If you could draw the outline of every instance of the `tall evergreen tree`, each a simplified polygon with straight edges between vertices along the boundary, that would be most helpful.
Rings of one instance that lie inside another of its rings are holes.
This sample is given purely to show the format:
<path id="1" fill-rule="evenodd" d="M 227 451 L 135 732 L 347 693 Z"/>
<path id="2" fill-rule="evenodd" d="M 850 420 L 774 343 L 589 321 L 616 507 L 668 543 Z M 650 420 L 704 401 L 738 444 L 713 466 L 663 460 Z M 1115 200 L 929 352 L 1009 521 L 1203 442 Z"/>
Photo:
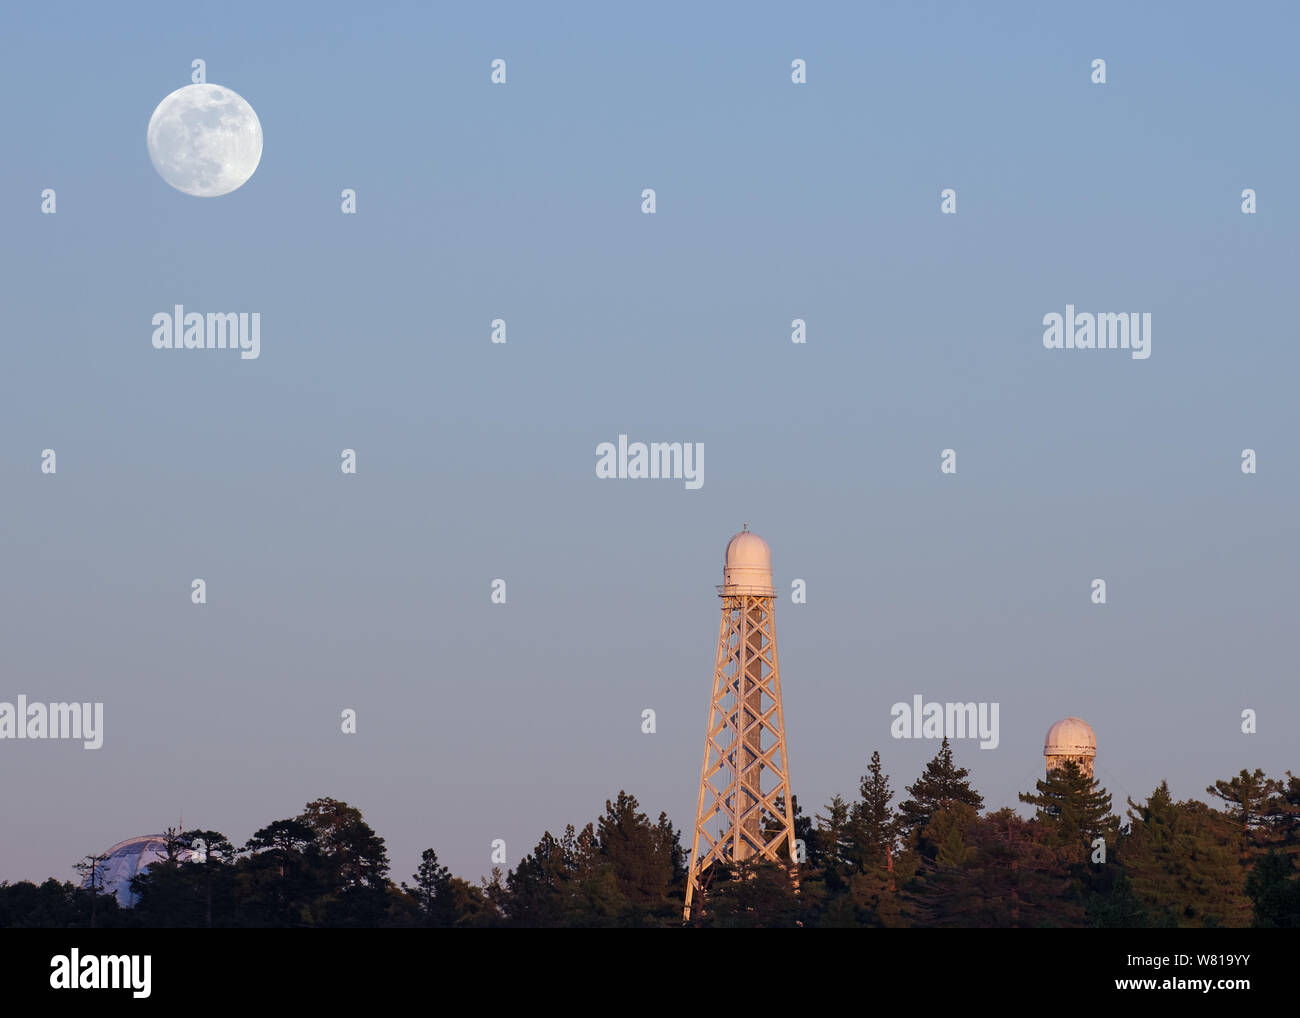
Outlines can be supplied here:
<path id="1" fill-rule="evenodd" d="M 665 815 L 661 813 L 658 825 L 651 824 L 647 815 L 641 812 L 637 798 L 621 790 L 616 800 L 606 801 L 604 814 L 596 823 L 596 838 L 600 862 L 611 869 L 616 890 L 626 903 L 625 919 L 630 926 L 669 918 L 680 910 L 674 880 L 680 865 L 680 844 Z"/>
<path id="2" fill-rule="evenodd" d="M 1245 888 L 1253 904 L 1254 926 L 1262 928 L 1300 928 L 1300 877 L 1289 857 L 1271 849 L 1266 855 L 1260 858 L 1247 878 Z"/>
<path id="3" fill-rule="evenodd" d="M 886 866 L 892 859 L 898 832 L 898 821 L 891 804 L 894 794 L 890 787 L 889 776 L 884 773 L 879 752 L 873 751 L 867 774 L 860 778 L 860 799 L 852 806 L 849 830 L 853 846 L 851 859 L 864 871 L 875 866 Z"/>
<path id="4" fill-rule="evenodd" d="M 1045 841 L 1045 831 L 1039 824 L 1024 819 L 1008 808 L 977 819 L 968 805 L 957 804 L 934 815 L 928 837 L 939 842 L 939 858 L 925 862 L 904 896 L 908 914 L 915 925 L 945 927 L 1054 927 L 1083 925 L 1083 903 L 1071 891 L 1071 879 L 1061 853 Z"/>
<path id="5" fill-rule="evenodd" d="M 1136 893 L 1151 909 L 1153 926 L 1174 925 L 1184 927 L 1245 925 L 1250 907 L 1244 892 L 1244 873 L 1235 856 L 1239 840 L 1232 819 L 1196 800 L 1174 802 L 1164 781 L 1141 806 L 1129 800 L 1130 831 L 1120 842 L 1120 858 Z"/>
<path id="6" fill-rule="evenodd" d="M 791 927 L 802 925 L 804 913 L 803 902 L 795 892 L 788 865 L 752 858 L 729 866 L 716 866 L 717 871 L 708 892 L 706 909 L 693 912 L 692 925 L 708 927 L 735 928 L 758 928 Z"/>
<path id="7" fill-rule="evenodd" d="M 108 856 L 91 854 L 75 864 L 73 869 L 83 878 L 90 901 L 90 928 L 96 928 L 98 902 L 104 887 L 104 872 L 102 866 Z"/>
<path id="8" fill-rule="evenodd" d="M 810 853 L 809 862 L 823 873 L 828 893 L 835 894 L 845 890 L 854 867 L 849 860 L 851 847 L 849 828 L 850 805 L 837 793 L 826 807 L 826 815 L 817 814 L 813 839 L 814 851 Z"/>
<path id="9" fill-rule="evenodd" d="M 506 913 L 513 924 L 534 927 L 566 926 L 569 917 L 572 893 L 571 862 L 564 851 L 562 843 L 547 831 L 530 854 L 521 859 L 517 867 L 509 872 L 505 879 L 505 887 L 508 892 L 504 902 Z"/>
<path id="10" fill-rule="evenodd" d="M 1282 788 L 1280 781 L 1267 778 L 1262 770 L 1257 769 L 1252 773 L 1242 769 L 1238 775 L 1227 781 L 1219 780 L 1206 789 L 1207 793 L 1226 802 L 1228 815 L 1234 819 L 1239 831 L 1239 860 L 1246 866 L 1251 858 L 1266 851 L 1270 833 L 1268 818 L 1274 813 Z"/>
<path id="11" fill-rule="evenodd" d="M 208 928 L 218 925 L 227 925 L 227 920 L 233 911 L 233 867 L 236 857 L 236 849 L 222 832 L 203 829 L 192 829 L 184 834 L 185 845 L 193 852 L 193 863 L 201 867 L 204 893 L 204 925 Z M 219 921 L 214 923 L 214 896 L 218 901 Z"/>
<path id="12" fill-rule="evenodd" d="M 1053 769 L 1044 780 L 1037 781 L 1035 794 L 1019 793 L 1020 801 L 1037 807 L 1037 820 L 1043 825 L 1051 843 L 1063 849 L 1070 864 L 1081 864 L 1089 859 L 1095 839 L 1104 837 L 1108 852 L 1113 852 L 1118 841 L 1119 821 L 1111 812 L 1111 796 L 1070 759 Z"/>
<path id="13" fill-rule="evenodd" d="M 606 801 L 604 815 L 578 833 L 571 824 L 559 841 L 546 832 L 536 849 L 506 876 L 504 897 L 488 888 L 488 905 L 499 902 L 513 924 L 532 926 L 628 926 L 661 925 L 680 921 L 685 875 L 685 861 L 678 833 L 663 812 L 653 824 L 633 796 L 621 790 L 616 800 Z"/>
<path id="14" fill-rule="evenodd" d="M 363 819 L 360 811 L 344 802 L 327 797 L 307 803 L 297 820 L 316 833 L 314 862 L 323 888 L 316 900 L 312 902 L 310 922 L 314 925 L 349 927 L 377 926 L 383 922 L 390 909 L 389 861 L 384 840 Z"/>
<path id="15" fill-rule="evenodd" d="M 1300 778 L 1287 771 L 1285 782 L 1278 781 L 1279 791 L 1272 801 L 1268 811 L 1267 819 L 1270 829 L 1269 841 L 1277 847 L 1279 851 L 1293 856 L 1300 852 Z"/>
<path id="16" fill-rule="evenodd" d="M 983 797 L 968 783 L 969 769 L 956 767 L 948 740 L 944 738 L 938 753 L 927 765 L 923 773 L 915 784 L 905 787 L 911 798 L 899 805 L 899 831 L 904 834 L 913 834 L 924 828 L 938 811 L 960 803 L 968 806 L 977 813 L 983 808 Z"/>
<path id="17" fill-rule="evenodd" d="M 243 917 L 243 925 L 260 926 L 309 926 L 318 924 L 311 906 L 325 890 L 318 861 L 320 853 L 315 830 L 298 819 L 286 819 L 273 822 L 255 832 L 241 850 L 242 859 L 236 879 Z"/>
<path id="18" fill-rule="evenodd" d="M 411 891 L 417 900 L 423 926 L 443 928 L 453 925 L 455 918 L 452 897 L 452 877 L 449 869 L 439 864 L 435 849 L 427 848 L 422 853 L 420 866 L 414 876 L 415 886 Z"/>
<path id="19" fill-rule="evenodd" d="M 1147 905 L 1136 895 L 1126 871 L 1119 865 L 1109 865 L 1102 868 L 1097 879 L 1092 882 L 1087 901 L 1086 910 L 1089 925 L 1096 928 L 1147 928 L 1151 926 L 1151 919 Z"/>
<path id="20" fill-rule="evenodd" d="M 507 883 L 507 877 L 499 865 L 494 865 L 488 876 L 481 878 L 477 891 L 483 904 L 478 924 L 487 927 L 495 927 L 510 923 L 511 919 L 510 906 L 511 895 Z"/>
<path id="21" fill-rule="evenodd" d="M 309 802 L 297 819 L 314 832 L 321 854 L 334 871 L 343 888 L 368 887 L 381 887 L 386 884 L 389 864 L 385 843 L 364 820 L 360 811 L 344 802 L 327 797 Z"/>
<path id="22" fill-rule="evenodd" d="M 672 896 L 674 900 L 684 897 L 687 874 L 687 853 L 680 839 L 680 830 L 675 828 L 665 811 L 661 811 L 656 823 L 659 844 L 669 846 L 669 854 L 672 861 Z M 798 811 L 797 796 L 794 806 Z"/>

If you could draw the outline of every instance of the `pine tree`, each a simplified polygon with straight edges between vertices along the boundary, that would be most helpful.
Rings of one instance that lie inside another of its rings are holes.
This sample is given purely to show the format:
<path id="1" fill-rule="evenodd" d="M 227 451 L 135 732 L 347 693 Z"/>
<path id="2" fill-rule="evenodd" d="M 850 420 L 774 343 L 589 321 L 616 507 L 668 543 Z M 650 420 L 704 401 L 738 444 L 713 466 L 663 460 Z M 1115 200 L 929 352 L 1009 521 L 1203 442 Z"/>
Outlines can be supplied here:
<path id="1" fill-rule="evenodd" d="M 325 886 L 323 894 L 311 905 L 310 920 L 313 924 L 341 927 L 368 927 L 378 925 L 385 920 L 390 906 L 389 860 L 384 840 L 365 822 L 359 809 L 339 800 L 327 797 L 307 803 L 297 820 L 315 832 L 318 870 Z"/>
<path id="2" fill-rule="evenodd" d="M 1102 868 L 1100 877 L 1089 894 L 1086 911 L 1089 924 L 1096 928 L 1147 928 L 1151 926 L 1151 918 L 1147 906 L 1135 893 L 1127 873 L 1118 864 Z"/>
<path id="3" fill-rule="evenodd" d="M 640 812 L 637 798 L 621 790 L 615 802 L 606 801 L 606 813 L 596 823 L 596 840 L 601 862 L 611 869 L 615 889 L 625 903 L 622 919 L 625 925 L 641 925 L 665 919 L 679 910 L 673 881 L 680 864 L 679 842 L 665 815 L 661 814 L 658 825 L 652 825 L 647 815 Z"/>
<path id="4" fill-rule="evenodd" d="M 915 784 L 905 787 L 911 798 L 900 804 L 899 831 L 904 834 L 912 834 L 924 828 L 938 811 L 960 803 L 968 806 L 977 813 L 983 808 L 983 798 L 968 782 L 969 770 L 955 765 L 948 739 L 944 738 L 938 753 L 927 765 L 925 770 Z"/>
<path id="5" fill-rule="evenodd" d="M 104 879 L 102 864 L 108 857 L 104 855 L 95 855 L 91 854 L 75 864 L 73 868 L 77 873 L 83 877 L 86 884 L 90 902 L 90 928 L 96 928 L 97 915 L 99 898 L 103 891 Z"/>
<path id="6" fill-rule="evenodd" d="M 209 928 L 213 927 L 214 884 L 219 884 L 217 898 L 228 896 L 232 865 L 236 855 L 235 846 L 220 832 L 211 830 L 191 829 L 183 835 L 184 844 L 194 853 L 193 861 L 202 866 L 204 881 L 204 925 Z M 221 911 L 234 911 L 228 908 Z"/>
<path id="7" fill-rule="evenodd" d="M 1250 908 L 1244 892 L 1244 872 L 1236 859 L 1237 831 L 1232 819 L 1196 800 L 1175 803 L 1164 781 L 1141 806 L 1129 800 L 1130 831 L 1120 842 L 1119 857 L 1132 882 L 1134 892 L 1151 908 L 1153 926 L 1174 925 L 1182 927 L 1245 926 Z"/>
<path id="8" fill-rule="evenodd" d="M 478 924 L 487 927 L 496 927 L 510 922 L 510 905 L 511 893 L 506 882 L 506 876 L 499 865 L 494 865 L 491 870 L 489 876 L 481 878 L 477 891 L 483 905 Z"/>
<path id="9" fill-rule="evenodd" d="M 1070 759 L 1049 772 L 1045 780 L 1036 781 L 1036 794 L 1019 793 L 1020 801 L 1037 807 L 1037 818 L 1048 833 L 1050 843 L 1064 849 L 1068 863 L 1081 864 L 1090 857 L 1093 842 L 1099 837 L 1104 838 L 1109 850 L 1113 850 L 1118 839 L 1119 821 L 1111 813 L 1111 796 Z"/>
<path id="10" fill-rule="evenodd" d="M 1043 841 L 1045 833 L 1037 823 L 1025 820 L 1008 808 L 977 819 L 970 807 L 960 803 L 935 815 L 925 835 L 939 841 L 939 859 L 923 861 L 916 879 L 909 884 L 905 897 L 906 910 L 914 925 L 929 927 L 1045 927 L 1080 926 L 1084 922 L 1082 904 L 1072 893 L 1070 877 L 1058 851 Z"/>
<path id="11" fill-rule="evenodd" d="M 845 889 L 851 869 L 848 859 L 850 845 L 849 838 L 849 805 L 837 793 L 826 807 L 827 815 L 816 814 L 817 826 L 815 830 L 815 853 L 811 855 L 809 861 L 823 870 L 828 893 L 835 894 Z"/>
<path id="12" fill-rule="evenodd" d="M 754 857 L 728 866 L 721 866 L 709 890 L 707 909 L 694 917 L 692 925 L 726 928 L 758 928 L 791 927 L 801 925 L 804 914 L 803 902 L 794 890 L 788 865 Z"/>
<path id="13" fill-rule="evenodd" d="M 889 783 L 889 776 L 884 774 L 879 752 L 873 751 L 867 774 L 860 779 L 860 799 L 853 805 L 850 816 L 849 832 L 852 843 L 849 858 L 863 871 L 875 866 L 885 866 L 891 862 L 897 839 L 898 820 L 890 803 L 894 795 Z"/>
<path id="14" fill-rule="evenodd" d="M 1300 928 L 1300 875 L 1293 866 L 1289 857 L 1271 849 L 1267 854 L 1258 860 L 1246 881 L 1246 892 L 1253 902 L 1254 927 L 1267 928 Z"/>
<path id="15" fill-rule="evenodd" d="M 520 860 L 518 866 L 507 874 L 505 881 L 506 894 L 502 903 L 508 917 L 513 924 L 531 927 L 558 927 L 567 925 L 571 909 L 572 883 L 571 859 L 567 857 L 562 843 L 547 830 L 531 853 Z"/>
<path id="16" fill-rule="evenodd" d="M 505 893 L 485 888 L 489 909 L 498 904 L 513 924 L 539 927 L 628 926 L 663 925 L 680 921 L 685 876 L 684 859 L 678 833 L 663 812 L 653 825 L 633 796 L 621 790 L 616 800 L 606 800 L 604 815 L 578 833 L 571 824 L 559 840 L 547 832 L 531 854 L 507 875 Z"/>
<path id="17" fill-rule="evenodd" d="M 687 853 L 680 841 L 680 831 L 674 827 L 665 811 L 661 811 L 656 824 L 658 843 L 666 848 L 672 865 L 671 894 L 675 911 L 677 902 L 683 898 L 685 891 L 685 884 L 687 876 L 686 859 Z"/>
<path id="18" fill-rule="evenodd" d="M 958 824 L 952 824 L 941 842 L 939 843 L 935 861 L 940 868 L 961 867 L 969 860 L 971 852 L 964 840 L 961 828 Z"/>
<path id="19" fill-rule="evenodd" d="M 884 865 L 875 865 L 862 872 L 854 874 L 850 879 L 849 895 L 854 906 L 856 924 L 862 926 L 892 928 L 905 925 L 902 902 L 895 871 L 887 869 Z"/>
<path id="20" fill-rule="evenodd" d="M 298 819 L 286 819 L 273 822 L 255 832 L 240 851 L 244 855 L 237 878 L 244 925 L 295 926 L 314 925 L 313 902 L 329 890 L 321 872 L 319 847 L 315 830 Z"/>
<path id="21" fill-rule="evenodd" d="M 417 898 L 423 926 L 443 928 L 451 926 L 455 918 L 452 908 L 451 874 L 448 868 L 439 864 L 435 849 L 429 848 L 422 853 L 420 866 L 413 878 L 416 883 L 413 889 L 408 889 Z"/>
<path id="22" fill-rule="evenodd" d="M 1265 852 L 1270 831 L 1268 819 L 1276 807 L 1276 801 L 1282 792 L 1282 782 L 1267 778 L 1262 770 L 1258 769 L 1251 773 L 1242 768 L 1239 775 L 1227 781 L 1219 780 L 1206 789 L 1207 793 L 1224 801 L 1228 806 L 1228 815 L 1234 819 L 1239 829 L 1239 857 L 1243 865 L 1247 865 L 1252 857 Z"/>
<path id="23" fill-rule="evenodd" d="M 1285 783 L 1278 781 L 1279 793 L 1271 802 L 1266 819 L 1270 829 L 1268 840 L 1277 846 L 1279 851 L 1295 857 L 1300 851 L 1300 778 L 1287 771 Z"/>

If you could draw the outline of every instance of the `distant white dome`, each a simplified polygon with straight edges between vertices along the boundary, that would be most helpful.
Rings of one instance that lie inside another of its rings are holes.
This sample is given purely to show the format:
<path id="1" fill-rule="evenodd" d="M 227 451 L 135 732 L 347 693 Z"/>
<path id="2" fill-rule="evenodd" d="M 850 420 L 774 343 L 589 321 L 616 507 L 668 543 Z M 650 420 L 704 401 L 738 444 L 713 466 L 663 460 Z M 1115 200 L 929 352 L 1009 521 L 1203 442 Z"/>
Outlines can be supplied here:
<path id="1" fill-rule="evenodd" d="M 724 576 L 723 593 L 728 592 L 727 588 L 733 588 L 732 593 L 759 593 L 772 597 L 775 592 L 772 587 L 771 553 L 767 542 L 746 528 L 732 537 L 727 546 L 724 558 Z"/>
<path id="2" fill-rule="evenodd" d="M 129 908 L 136 904 L 136 896 L 131 892 L 130 883 L 131 878 L 148 868 L 151 864 L 166 857 L 166 838 L 162 835 L 149 835 L 128 839 L 113 846 L 102 854 L 104 858 L 96 867 L 95 878 L 102 893 L 114 895 L 122 907 Z M 193 860 L 194 854 L 189 848 L 182 848 L 177 855 L 178 861 L 187 862 Z M 88 872 L 80 885 L 89 889 L 91 876 Z"/>
<path id="3" fill-rule="evenodd" d="M 1092 728 L 1080 718 L 1070 716 L 1053 724 L 1047 732 L 1044 749 L 1044 756 L 1075 756 L 1096 757 L 1096 737 Z"/>

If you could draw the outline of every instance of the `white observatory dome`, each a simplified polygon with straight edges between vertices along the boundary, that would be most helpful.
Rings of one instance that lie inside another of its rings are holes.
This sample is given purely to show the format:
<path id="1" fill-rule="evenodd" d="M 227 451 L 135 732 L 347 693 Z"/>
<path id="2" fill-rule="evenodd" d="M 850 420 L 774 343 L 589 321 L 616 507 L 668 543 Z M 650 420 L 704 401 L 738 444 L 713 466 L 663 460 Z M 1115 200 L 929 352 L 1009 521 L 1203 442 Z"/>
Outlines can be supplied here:
<path id="1" fill-rule="evenodd" d="M 130 879 L 149 868 L 153 863 L 166 858 L 167 841 L 163 835 L 151 835 L 131 838 L 116 844 L 104 852 L 95 872 L 95 878 L 101 893 L 114 895 L 122 908 L 132 908 L 137 902 L 137 898 L 130 888 Z M 179 862 L 189 862 L 195 858 L 194 852 L 188 847 L 179 850 L 177 857 Z M 91 874 L 87 872 L 81 884 L 82 889 L 90 888 Z"/>
<path id="2" fill-rule="evenodd" d="M 724 576 L 723 593 L 741 594 L 745 593 L 774 596 L 775 592 L 772 586 L 771 552 L 767 542 L 747 529 L 747 524 L 745 529 L 733 536 L 727 546 L 724 557 Z"/>
<path id="3" fill-rule="evenodd" d="M 1094 757 L 1096 753 L 1096 737 L 1092 728 L 1081 719 L 1071 716 L 1052 724 L 1047 733 L 1044 748 L 1044 756 L 1079 756 Z"/>

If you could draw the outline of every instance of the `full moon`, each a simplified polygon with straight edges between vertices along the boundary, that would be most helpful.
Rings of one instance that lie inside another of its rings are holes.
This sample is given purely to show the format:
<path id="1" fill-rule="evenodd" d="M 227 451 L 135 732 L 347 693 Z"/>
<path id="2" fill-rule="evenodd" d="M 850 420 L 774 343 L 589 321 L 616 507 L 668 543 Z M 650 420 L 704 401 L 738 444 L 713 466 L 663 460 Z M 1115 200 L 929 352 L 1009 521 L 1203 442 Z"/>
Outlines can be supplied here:
<path id="1" fill-rule="evenodd" d="M 189 195 L 203 197 L 221 196 L 236 190 L 252 176 L 260 161 L 263 144 L 261 125 L 252 107 L 238 93 L 217 84 L 189 84 L 166 96 L 151 115 L 147 131 L 147 146 L 154 168 L 169 185 Z"/>

